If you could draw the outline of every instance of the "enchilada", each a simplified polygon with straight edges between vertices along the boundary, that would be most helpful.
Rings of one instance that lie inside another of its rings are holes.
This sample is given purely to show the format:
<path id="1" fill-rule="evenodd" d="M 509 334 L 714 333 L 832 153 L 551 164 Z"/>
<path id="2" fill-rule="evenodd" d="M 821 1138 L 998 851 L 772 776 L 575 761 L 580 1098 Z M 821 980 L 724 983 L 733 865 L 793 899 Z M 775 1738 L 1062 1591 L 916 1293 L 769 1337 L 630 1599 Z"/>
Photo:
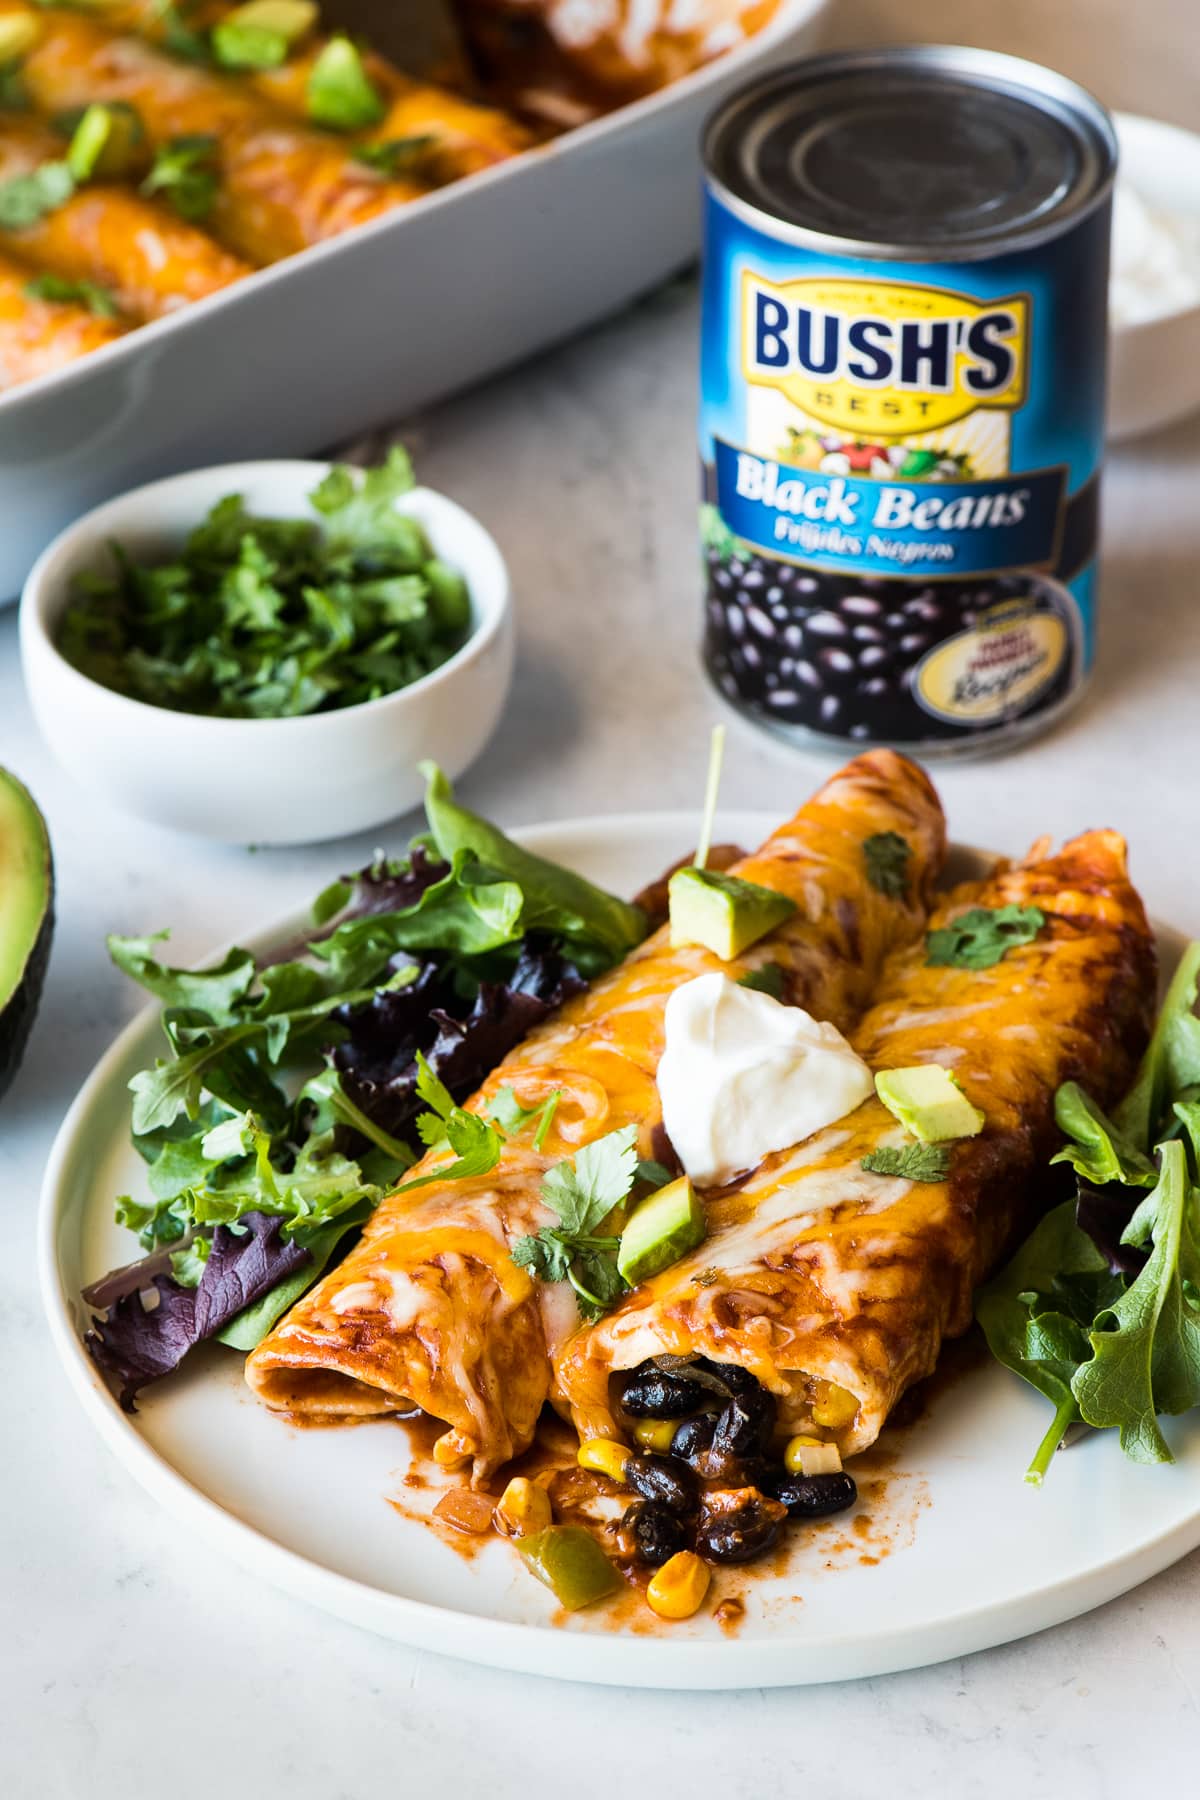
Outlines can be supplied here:
<path id="1" fill-rule="evenodd" d="M 1032 908 L 1044 921 L 1030 942 L 1012 944 L 990 967 L 939 965 L 925 941 L 899 948 L 889 960 L 871 1008 L 849 1035 L 854 1048 L 874 1073 L 928 1064 L 944 1067 L 985 1119 L 982 1133 L 947 1144 L 945 1178 L 914 1180 L 864 1169 L 862 1160 L 905 1145 L 905 1133 L 878 1097 L 789 1151 L 771 1156 L 738 1188 L 708 1197 L 708 1240 L 561 1347 L 556 1385 L 583 1438 L 619 1438 L 630 1430 L 621 1405 L 622 1375 L 656 1357 L 704 1357 L 743 1369 L 776 1399 L 779 1433 L 824 1436 L 846 1457 L 871 1445 L 900 1394 L 933 1370 L 942 1342 L 970 1324 L 973 1292 L 1030 1220 L 1055 1145 L 1054 1096 L 1061 1083 L 1076 1079 L 1104 1107 L 1124 1091 L 1146 1040 L 1155 991 L 1153 937 L 1126 868 L 1124 841 L 1111 831 L 1078 837 L 1061 851 L 952 891 L 929 922 L 944 932 L 974 909 Z"/>
<path id="2" fill-rule="evenodd" d="M 673 946 L 663 929 L 536 1031 L 499 1065 L 469 1106 L 486 1113 L 506 1086 L 526 1109 L 557 1093 L 553 1122 L 539 1149 L 525 1137 L 510 1142 L 495 1175 L 451 1181 L 442 1176 L 448 1153 L 435 1147 L 413 1174 L 430 1185 L 384 1200 L 348 1259 L 304 1298 L 247 1360 L 247 1379 L 260 1398 L 277 1410 L 319 1418 L 372 1415 L 415 1404 L 448 1426 L 437 1453 L 445 1466 L 470 1465 L 478 1482 L 528 1445 L 551 1387 L 551 1359 L 579 1324 L 574 1293 L 565 1281 L 537 1283 L 511 1259 L 512 1246 L 551 1217 L 539 1188 L 550 1167 L 615 1130 L 635 1126 L 641 1156 L 654 1156 L 661 1109 L 655 1083 L 668 998 L 685 980 L 721 969 L 743 976 L 774 962 L 787 1000 L 847 1030 L 866 1007 L 889 953 L 919 937 L 945 850 L 944 823 L 934 790 L 919 768 L 890 752 L 875 752 L 850 763 L 734 873 L 795 901 L 793 916 L 730 964 L 697 945 Z M 886 832 L 904 839 L 910 857 L 904 890 L 886 892 L 871 879 L 863 843 Z"/>

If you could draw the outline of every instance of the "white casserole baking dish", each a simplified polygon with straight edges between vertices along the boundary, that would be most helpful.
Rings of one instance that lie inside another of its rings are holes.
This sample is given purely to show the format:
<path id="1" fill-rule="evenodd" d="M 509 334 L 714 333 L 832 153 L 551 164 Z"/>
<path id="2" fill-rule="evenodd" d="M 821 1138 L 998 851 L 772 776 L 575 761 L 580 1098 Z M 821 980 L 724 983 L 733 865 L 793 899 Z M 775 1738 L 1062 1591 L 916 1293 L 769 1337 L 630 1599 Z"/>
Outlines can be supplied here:
<path id="1" fill-rule="evenodd" d="M 767 65 L 814 48 L 828 0 L 784 0 L 777 15 L 757 37 L 674 85 L 510 162 L 421 199 L 405 209 L 260 272 L 73 365 L 0 396 L 0 603 L 15 596 L 39 551 L 70 521 L 99 502 L 147 479 L 225 459 L 304 454 L 396 417 L 479 380 L 600 318 L 687 263 L 699 242 L 699 136 L 703 121 L 724 95 Z"/>

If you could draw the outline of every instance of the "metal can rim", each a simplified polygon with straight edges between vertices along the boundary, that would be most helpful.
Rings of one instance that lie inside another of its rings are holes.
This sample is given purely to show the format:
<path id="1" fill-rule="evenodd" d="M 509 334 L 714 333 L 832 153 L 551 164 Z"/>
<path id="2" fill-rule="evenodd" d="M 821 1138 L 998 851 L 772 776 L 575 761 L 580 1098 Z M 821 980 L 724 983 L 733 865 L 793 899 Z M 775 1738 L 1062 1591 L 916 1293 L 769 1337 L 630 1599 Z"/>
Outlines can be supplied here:
<path id="1" fill-rule="evenodd" d="M 1028 59 L 968 45 L 897 45 L 833 51 L 798 59 L 746 83 L 726 98 L 706 122 L 701 142 L 706 184 L 728 210 L 752 228 L 797 247 L 871 261 L 946 264 L 986 261 L 1050 242 L 1074 228 L 1109 201 L 1115 179 L 1120 151 L 1110 111 L 1082 83 Z M 854 238 L 787 221 L 735 193 L 714 171 L 716 145 L 730 118 L 754 95 L 770 93 L 803 73 L 807 84 L 838 72 L 889 68 L 899 64 L 991 78 L 1065 106 L 1076 124 L 1090 127 L 1102 162 L 1098 177 L 1089 192 L 1071 197 L 1045 220 L 987 239 L 964 239 L 961 244 L 919 244 Z"/>

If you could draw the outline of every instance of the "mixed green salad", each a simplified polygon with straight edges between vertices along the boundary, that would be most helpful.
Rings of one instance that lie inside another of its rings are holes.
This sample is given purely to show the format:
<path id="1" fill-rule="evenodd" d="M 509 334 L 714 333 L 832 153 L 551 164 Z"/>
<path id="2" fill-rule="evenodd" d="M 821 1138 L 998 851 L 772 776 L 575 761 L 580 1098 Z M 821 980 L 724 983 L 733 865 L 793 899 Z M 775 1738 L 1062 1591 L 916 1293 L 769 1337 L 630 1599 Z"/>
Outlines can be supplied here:
<path id="1" fill-rule="evenodd" d="M 1192 943 L 1180 960 L 1134 1084 L 1109 1118 L 1076 1083 L 1065 1083 L 1056 1096 L 1056 1117 L 1067 1143 L 1053 1160 L 1073 1169 L 1075 1194 L 1045 1216 L 1011 1261 L 978 1295 L 977 1312 L 991 1352 L 1050 1400 L 1055 1413 L 1027 1471 L 1027 1479 L 1039 1484 L 1072 1426 L 1118 1429 L 1125 1454 L 1142 1464 L 1174 1460 L 1158 1419 L 1200 1406 L 1200 1021 L 1195 1011 L 1200 970 L 1200 943 Z"/>
<path id="2" fill-rule="evenodd" d="M 225 496 L 190 534 L 178 556 L 166 562 L 138 563 L 119 542 L 111 544 L 112 571 L 85 571 L 75 578 L 57 636 L 58 649 L 78 671 L 104 686 L 148 705 L 216 717 L 270 720 L 342 709 L 394 693 L 433 671 L 459 650 L 471 630 L 471 601 L 463 576 L 435 555 L 420 524 L 396 505 L 415 485 L 411 463 L 404 449 L 395 446 L 382 466 L 362 472 L 336 464 L 308 496 L 316 518 L 263 518 L 249 514 L 240 495 Z"/>
<path id="3" fill-rule="evenodd" d="M 140 1388 L 175 1368 L 193 1345 L 210 1337 L 248 1352 L 349 1241 L 427 1146 L 446 1141 L 456 1157 L 442 1176 L 487 1172 L 497 1164 L 507 1136 L 548 1130 L 553 1099 L 529 1112 L 502 1088 L 487 1118 L 460 1105 L 533 1025 L 640 941 L 649 926 L 643 911 L 521 847 L 457 802 L 443 773 L 425 764 L 427 829 L 400 860 L 382 859 L 325 889 L 313 905 L 311 931 L 265 960 L 237 947 L 207 970 L 176 969 L 162 959 L 166 935 L 109 938 L 112 960 L 159 1001 L 167 1054 L 132 1077 L 132 1143 L 146 1164 L 148 1196 L 117 1199 L 116 1220 L 136 1232 L 145 1256 L 85 1289 L 84 1299 L 100 1313 L 87 1337 L 88 1348 L 128 1410 Z"/>

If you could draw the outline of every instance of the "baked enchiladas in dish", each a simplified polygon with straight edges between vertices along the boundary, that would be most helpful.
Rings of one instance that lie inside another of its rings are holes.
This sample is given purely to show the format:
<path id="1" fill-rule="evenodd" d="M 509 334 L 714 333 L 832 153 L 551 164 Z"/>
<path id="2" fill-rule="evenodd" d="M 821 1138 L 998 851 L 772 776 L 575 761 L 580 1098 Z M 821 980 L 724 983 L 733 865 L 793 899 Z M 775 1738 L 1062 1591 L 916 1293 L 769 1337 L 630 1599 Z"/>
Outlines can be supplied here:
<path id="1" fill-rule="evenodd" d="M 341 30 L 323 28 L 317 0 L 84 0 L 57 6 L 41 0 L 0 0 L 0 252 L 28 272 L 6 286 L 0 385 L 7 388 L 100 347 L 122 333 L 279 261 L 521 155 L 567 127 L 677 78 L 765 22 L 773 2 L 737 13 L 737 28 L 726 29 L 724 0 L 711 0 L 702 19 L 658 16 L 648 36 L 602 30 L 590 60 L 579 40 L 555 68 L 556 105 L 542 105 L 548 82 L 537 73 L 541 50 L 507 45 L 488 88 L 491 14 L 461 13 L 462 47 L 441 81 L 411 72 Z M 603 74 L 587 104 L 571 94 L 580 80 L 579 58 Z M 49 339 L 53 352 L 34 356 L 20 346 Z M 404 43 L 382 0 L 381 21 Z"/>
<path id="2" fill-rule="evenodd" d="M 634 908 L 529 855 L 459 805 L 435 771 L 428 801 L 431 832 L 403 863 L 374 868 L 361 890 L 339 889 L 309 957 L 383 956 L 374 992 L 336 1008 L 327 1066 L 275 1129 L 235 1109 L 216 1078 L 195 1124 L 145 1109 L 170 1065 L 135 1081 L 135 1121 L 157 1202 L 123 1207 L 152 1253 L 143 1276 L 122 1272 L 93 1289 L 92 1350 L 125 1399 L 179 1361 L 177 1347 L 159 1358 L 137 1300 L 151 1286 L 176 1337 L 216 1335 L 246 1351 L 249 1387 L 273 1411 L 315 1425 L 421 1412 L 433 1423 L 444 1526 L 513 1537 L 524 1561 L 569 1610 L 599 1600 L 642 1572 L 650 1605 L 665 1619 L 697 1612 L 715 1566 L 750 1562 L 776 1546 L 790 1526 L 856 1505 L 853 1458 L 874 1443 L 905 1391 L 932 1373 L 944 1341 L 969 1329 L 976 1291 L 1054 1201 L 1066 1096 L 1085 1096 L 1075 1138 L 1131 1147 L 1108 1113 L 1161 1062 L 1160 1032 L 1147 1052 L 1157 984 L 1153 937 L 1115 832 L 1099 829 L 947 890 L 944 815 L 926 775 L 900 756 L 877 751 L 851 761 L 752 855 L 698 855 L 669 875 L 667 921 L 647 935 L 661 886 Z M 306 1104 L 362 1166 L 388 1146 L 400 1162 L 386 1189 L 353 1189 L 361 1233 L 305 1260 L 320 1207 L 288 1219 L 281 1195 L 313 1155 L 294 1135 Z M 186 993 L 183 1043 L 204 1043 L 196 980 L 148 960 L 147 940 L 123 940 L 119 960 L 163 998 Z M 187 1193 L 158 1174 L 194 1130 L 213 1168 Z M 245 1036 L 271 966 L 247 970 L 232 1029 Z M 566 1428 L 574 1484 L 570 1512 L 556 1518 Z M 216 971 L 229 1030 L 229 959 Z M 555 1419 L 555 1466 L 539 1426 Z M 159 1246 L 175 1239 L 171 1277 Z"/>

